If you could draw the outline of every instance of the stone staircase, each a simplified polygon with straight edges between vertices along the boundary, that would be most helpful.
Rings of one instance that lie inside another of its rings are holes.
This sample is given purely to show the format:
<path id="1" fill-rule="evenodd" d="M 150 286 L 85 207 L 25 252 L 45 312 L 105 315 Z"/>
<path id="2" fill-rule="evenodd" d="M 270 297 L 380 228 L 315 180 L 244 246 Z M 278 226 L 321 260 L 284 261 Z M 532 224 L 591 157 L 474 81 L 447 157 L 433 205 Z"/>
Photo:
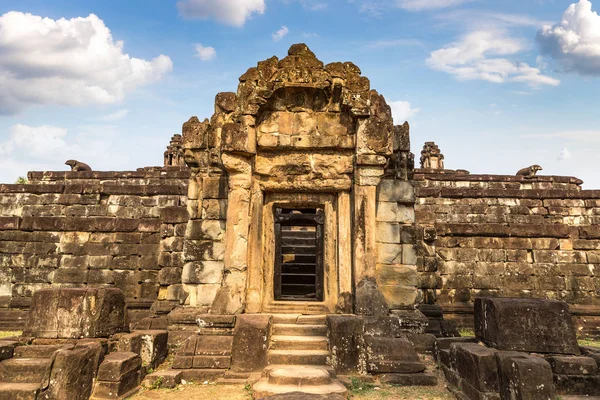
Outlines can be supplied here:
<path id="1" fill-rule="evenodd" d="M 348 391 L 336 378 L 335 371 L 327 365 L 327 360 L 330 355 L 328 345 L 326 320 L 324 315 L 302 315 L 291 314 L 287 315 L 274 315 L 270 345 L 267 355 L 268 367 L 264 369 L 262 377 L 253 387 L 255 399 L 271 395 L 294 392 L 301 392 L 313 394 L 336 394 L 345 395 Z"/>
<path id="2" fill-rule="evenodd" d="M 13 357 L 0 362 L 0 400 L 35 400 L 40 391 L 48 386 L 52 361 L 53 352 L 66 347 L 63 345 L 27 345 L 14 347 Z"/>

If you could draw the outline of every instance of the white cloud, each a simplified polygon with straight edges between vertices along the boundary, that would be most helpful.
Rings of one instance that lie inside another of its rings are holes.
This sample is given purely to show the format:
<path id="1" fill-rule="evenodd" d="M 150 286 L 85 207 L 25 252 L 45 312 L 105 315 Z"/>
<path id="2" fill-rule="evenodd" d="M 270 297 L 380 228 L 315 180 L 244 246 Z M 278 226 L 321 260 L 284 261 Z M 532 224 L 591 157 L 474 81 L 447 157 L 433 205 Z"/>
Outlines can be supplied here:
<path id="1" fill-rule="evenodd" d="M 177 4 L 180 13 L 184 18 L 195 19 L 214 19 L 224 24 L 228 25 L 241 27 L 254 14 L 264 14 L 266 7 L 265 0 L 180 0 Z"/>
<path id="2" fill-rule="evenodd" d="M 76 159 L 88 163 L 94 170 L 110 169 L 115 170 L 138 168 L 141 156 L 149 154 L 152 140 L 144 140 L 131 134 L 126 136 L 119 132 L 115 126 L 107 124 L 96 124 L 76 127 L 72 131 L 62 127 L 44 125 L 40 126 L 33 126 L 22 124 L 15 124 L 8 129 L 7 139 L 0 143 L 0 182 L 13 183 L 18 176 L 25 176 L 28 171 L 66 171 L 70 168 L 63 163 L 69 159 Z M 156 153 L 157 164 L 162 162 L 162 145 Z M 167 138 L 163 143 L 169 143 Z M 137 150 L 132 152 L 132 147 Z"/>
<path id="3" fill-rule="evenodd" d="M 206 47 L 201 44 L 197 44 L 195 45 L 196 51 L 196 57 L 200 58 L 203 61 L 208 61 L 212 60 L 217 57 L 216 56 L 216 50 L 212 47 L 208 46 Z"/>
<path id="4" fill-rule="evenodd" d="M 567 147 L 564 147 L 559 154 L 560 155 L 556 158 L 560 161 L 566 160 L 572 158 L 572 154 L 571 153 Z"/>
<path id="5" fill-rule="evenodd" d="M 5 157 L 22 151 L 26 152 L 29 157 L 41 160 L 48 160 L 56 157 L 56 153 L 64 153 L 68 148 L 65 138 L 67 134 L 67 129 L 51 126 L 39 126 L 35 127 L 19 124 L 12 126 L 9 130 L 9 136 L 8 140 L 0 144 L 0 156 Z"/>
<path id="6" fill-rule="evenodd" d="M 272 34 L 272 37 L 274 41 L 279 41 L 283 38 L 289 33 L 289 29 L 285 26 L 282 26 L 279 30 Z"/>
<path id="7" fill-rule="evenodd" d="M 105 121 L 109 122 L 118 121 L 123 119 L 126 118 L 129 113 L 129 109 L 121 109 L 109 114 L 103 116 L 98 119 L 101 121 Z"/>
<path id="8" fill-rule="evenodd" d="M 389 103 L 392 111 L 392 116 L 395 124 L 401 124 L 409 119 L 414 116 L 421 111 L 421 109 L 413 107 L 410 102 L 406 101 L 393 101 Z"/>
<path id="9" fill-rule="evenodd" d="M 461 80 L 483 80 L 495 83 L 514 82 L 523 82 L 532 87 L 544 85 L 557 86 L 561 81 L 542 74 L 540 69 L 527 65 L 527 63 L 509 60 L 506 56 L 513 56 L 527 49 L 526 45 L 520 40 L 507 36 L 505 32 L 501 30 L 494 31 L 477 31 L 469 33 L 460 40 L 431 53 L 426 62 L 433 69 L 446 72 Z"/>
<path id="10" fill-rule="evenodd" d="M 546 24 L 538 33 L 537 38 L 542 54 L 555 60 L 559 69 L 570 72 L 571 71 L 586 75 L 600 75 L 600 16 L 592 10 L 592 3 L 588 0 L 581 0 L 577 3 L 571 4 L 563 14 L 560 22 L 552 26 Z"/>
<path id="11" fill-rule="evenodd" d="M 161 55 L 150 61 L 131 57 L 123 51 L 123 41 L 114 41 L 110 31 L 101 19 L 92 14 L 85 18 L 62 19 L 56 20 L 19 12 L 8 12 L 0 17 L 0 102 L 0 114 L 13 114 L 31 105 L 40 104 L 77 105 L 114 103 L 123 100 L 126 94 L 140 86 L 159 80 L 173 68 L 170 57 Z"/>

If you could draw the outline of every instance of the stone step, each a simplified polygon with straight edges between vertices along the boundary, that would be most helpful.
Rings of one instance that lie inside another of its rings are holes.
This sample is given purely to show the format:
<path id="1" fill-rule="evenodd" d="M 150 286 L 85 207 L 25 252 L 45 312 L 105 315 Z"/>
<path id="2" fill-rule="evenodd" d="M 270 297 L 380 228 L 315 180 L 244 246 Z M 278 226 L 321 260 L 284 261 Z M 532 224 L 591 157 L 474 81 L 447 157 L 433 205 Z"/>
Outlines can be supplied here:
<path id="1" fill-rule="evenodd" d="M 0 400 L 36 400 L 40 388 L 40 384 L 30 383 L 0 383 Z"/>
<path id="2" fill-rule="evenodd" d="M 302 325 L 326 325 L 326 315 L 300 315 L 297 320 L 297 324 Z"/>
<path id="3" fill-rule="evenodd" d="M 51 358 L 54 352 L 60 349 L 72 347 L 73 346 L 55 345 L 26 345 L 22 346 L 19 346 L 14 349 L 14 353 L 13 358 L 17 358 L 21 359 L 26 358 Z"/>
<path id="4" fill-rule="evenodd" d="M 28 358 L 23 358 L 19 359 L 9 359 L 0 363 L 0 382 L 9 383 L 30 383 L 40 385 L 43 379 L 48 377 L 51 366 L 51 359 L 49 358 L 34 359 Z"/>
<path id="5" fill-rule="evenodd" d="M 267 353 L 267 363 L 270 364 L 297 365 L 325 365 L 330 354 L 328 351 L 316 350 L 269 350 Z"/>
<path id="6" fill-rule="evenodd" d="M 328 350 L 328 339 L 324 336 L 295 336 L 275 335 L 271 337 L 271 345 L 270 349 L 275 350 L 324 350 L 324 351 Z"/>
<path id="7" fill-rule="evenodd" d="M 303 325 L 293 324 L 274 324 L 272 327 L 272 335 L 287 336 L 327 336 L 327 327 L 324 325 L 311 325 L 307 324 Z"/>
<path id="8" fill-rule="evenodd" d="M 253 398 L 258 399 L 272 395 L 296 392 L 321 395 L 328 395 L 337 394 L 346 397 L 347 393 L 346 387 L 336 380 L 326 385 L 309 385 L 305 386 L 291 385 L 278 385 L 269 383 L 268 378 L 263 378 L 253 386 Z"/>
<path id="9" fill-rule="evenodd" d="M 268 374 L 268 383 L 276 385 L 294 385 L 304 387 L 304 386 L 327 385 L 332 382 L 330 374 L 326 369 L 313 366 L 295 366 L 287 366 L 271 369 Z"/>
<path id="10" fill-rule="evenodd" d="M 328 365 L 293 365 L 293 367 L 305 367 L 318 368 L 327 371 L 332 379 L 336 379 L 337 377 L 336 372 L 334 368 Z M 285 367 L 289 367 L 289 365 L 285 365 L 271 364 L 264 368 L 261 374 L 261 378 L 268 378 L 270 371 L 276 369 Z"/>
<path id="11" fill-rule="evenodd" d="M 301 314 L 273 314 L 272 317 L 272 323 L 275 324 L 295 324 L 298 318 Z"/>

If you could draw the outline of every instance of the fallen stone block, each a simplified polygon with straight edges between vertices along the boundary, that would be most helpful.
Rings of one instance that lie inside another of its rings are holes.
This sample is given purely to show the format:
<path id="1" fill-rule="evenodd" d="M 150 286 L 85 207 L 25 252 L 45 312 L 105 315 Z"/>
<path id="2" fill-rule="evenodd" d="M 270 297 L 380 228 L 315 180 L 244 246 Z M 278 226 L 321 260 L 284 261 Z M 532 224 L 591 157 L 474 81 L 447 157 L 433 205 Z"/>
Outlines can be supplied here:
<path id="1" fill-rule="evenodd" d="M 140 345 L 140 351 L 139 355 L 141 356 L 142 364 L 151 368 L 155 368 L 164 362 L 168 355 L 168 333 L 165 331 L 150 330 L 152 331 L 136 331 L 135 333 L 140 335 L 141 342 Z"/>
<path id="2" fill-rule="evenodd" d="M 554 382 L 556 386 L 557 393 L 564 395 L 591 396 L 596 396 L 600 395 L 600 375 L 568 375 L 556 374 L 554 377 Z"/>
<path id="3" fill-rule="evenodd" d="M 139 370 L 142 362 L 140 356 L 131 352 L 118 352 L 116 353 L 112 353 L 106 356 L 99 368 L 98 372 L 97 379 L 101 381 L 114 382 L 120 381 L 122 377 L 133 371 Z"/>
<path id="4" fill-rule="evenodd" d="M 18 344 L 18 342 L 14 341 L 0 341 L 0 362 L 2 361 L 13 357 L 14 350 L 15 348 Z"/>
<path id="5" fill-rule="evenodd" d="M 180 370 L 168 370 L 164 371 L 158 371 L 150 374 L 146 376 L 142 383 L 142 387 L 149 389 L 156 389 L 165 388 L 170 389 L 174 388 L 181 383 L 182 373 Z"/>
<path id="6" fill-rule="evenodd" d="M 523 353 L 507 352 L 498 352 L 497 360 L 500 372 L 500 393 L 502 399 L 519 400 L 547 400 L 556 398 L 556 392 L 553 380 L 552 370 L 549 363 L 541 357 L 531 356 Z"/>
<path id="7" fill-rule="evenodd" d="M 573 323 L 566 303 L 552 300 L 505 298 L 476 298 L 475 303 L 474 315 L 476 336 L 489 346 L 500 350 L 579 355 L 580 352 Z"/>
<path id="8" fill-rule="evenodd" d="M 92 399 L 120 399 L 128 396 L 137 391 L 140 380 L 141 359 L 139 355 L 131 352 L 118 352 L 107 355 L 98 370 L 97 378 L 92 395 Z"/>
<path id="9" fill-rule="evenodd" d="M 496 356 L 497 351 L 474 343 L 456 343 L 451 345 L 457 349 L 453 353 L 456 357 L 455 361 L 456 369 L 462 381 L 467 383 L 476 390 L 480 392 L 498 392 L 499 388 L 499 380 Z"/>
<path id="10" fill-rule="evenodd" d="M 46 289 L 38 290 L 34 294 L 24 335 L 42 338 L 94 338 L 107 337 L 122 332 L 126 329 L 126 312 L 125 297 L 121 289 L 111 288 L 62 288 L 58 289 Z"/>
<path id="11" fill-rule="evenodd" d="M 100 343 L 89 342 L 77 345 L 72 349 L 60 349 L 55 352 L 52 359 L 52 366 L 48 381 L 48 386 L 39 394 L 38 399 L 51 400 L 87 400 L 92 392 L 93 384 L 101 358 L 104 353 L 103 349 Z"/>
<path id="12" fill-rule="evenodd" d="M 598 374 L 598 366 L 595 360 L 591 357 L 579 356 L 552 356 L 547 358 L 555 374 L 572 375 L 594 375 Z"/>
<path id="13" fill-rule="evenodd" d="M 232 370 L 239 372 L 257 372 L 264 368 L 267 364 L 267 353 L 270 336 L 270 330 L 272 318 L 270 315 L 254 314 L 237 315 L 232 346 L 232 354 L 231 358 L 232 366 Z M 228 366 L 220 368 L 227 368 Z"/>
<path id="14" fill-rule="evenodd" d="M 360 349 L 364 346 L 363 341 L 364 319 L 359 316 L 349 315 L 328 315 L 326 319 L 329 333 L 329 345 L 332 355 L 332 365 L 339 374 L 348 374 L 360 372 Z"/>

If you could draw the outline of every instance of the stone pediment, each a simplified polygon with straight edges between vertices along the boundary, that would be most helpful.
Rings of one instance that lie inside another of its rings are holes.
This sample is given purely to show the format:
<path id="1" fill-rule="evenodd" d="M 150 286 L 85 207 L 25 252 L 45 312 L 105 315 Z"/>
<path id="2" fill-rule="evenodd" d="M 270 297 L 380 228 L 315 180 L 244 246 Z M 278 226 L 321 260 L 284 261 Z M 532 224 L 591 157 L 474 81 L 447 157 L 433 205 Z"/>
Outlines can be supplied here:
<path id="1" fill-rule="evenodd" d="M 378 92 L 370 89 L 369 79 L 361 75 L 361 70 L 351 62 L 337 62 L 324 65 L 305 44 L 295 44 L 290 48 L 286 57 L 280 60 L 276 56 L 260 62 L 256 66 L 249 69 L 241 76 L 237 93 L 221 93 L 216 96 L 214 116 L 203 122 L 194 117 L 183 126 L 183 143 L 188 165 L 202 169 L 219 168 L 221 155 L 225 153 L 252 156 L 261 151 L 272 151 L 277 150 L 322 152 L 335 150 L 360 156 L 367 155 L 389 157 L 392 153 L 393 125 L 390 108 Z"/>

